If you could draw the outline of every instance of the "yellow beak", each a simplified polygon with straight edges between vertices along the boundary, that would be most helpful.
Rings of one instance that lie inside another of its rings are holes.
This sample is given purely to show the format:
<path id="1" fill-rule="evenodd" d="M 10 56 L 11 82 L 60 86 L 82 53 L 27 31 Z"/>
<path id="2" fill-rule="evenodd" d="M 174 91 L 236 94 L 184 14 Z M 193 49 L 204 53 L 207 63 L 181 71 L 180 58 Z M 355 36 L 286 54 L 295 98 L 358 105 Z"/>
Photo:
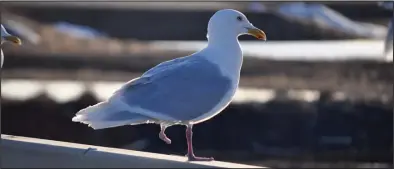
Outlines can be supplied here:
<path id="1" fill-rule="evenodd" d="M 257 39 L 264 40 L 265 42 L 266 38 L 266 34 L 261 30 L 257 28 L 252 28 L 248 29 L 248 34 L 249 34 L 257 38 Z"/>
<path id="2" fill-rule="evenodd" d="M 13 43 L 19 45 L 23 44 L 22 43 L 21 39 L 15 36 L 9 35 L 11 36 L 5 36 L 4 38 L 5 40 Z"/>

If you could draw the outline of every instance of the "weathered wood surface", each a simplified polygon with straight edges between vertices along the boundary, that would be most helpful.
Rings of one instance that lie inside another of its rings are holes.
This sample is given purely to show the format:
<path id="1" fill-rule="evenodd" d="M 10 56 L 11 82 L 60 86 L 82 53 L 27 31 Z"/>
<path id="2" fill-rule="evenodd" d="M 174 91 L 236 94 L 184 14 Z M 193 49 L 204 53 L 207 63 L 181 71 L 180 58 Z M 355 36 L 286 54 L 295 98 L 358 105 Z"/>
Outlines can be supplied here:
<path id="1" fill-rule="evenodd" d="M 11 168 L 80 168 L 265 168 L 265 167 L 245 165 L 233 163 L 229 163 L 216 161 L 212 162 L 187 162 L 185 157 L 167 155 L 119 149 L 71 143 L 33 138 L 15 136 L 2 134 L 1 139 L 2 143 L 1 146 L 3 154 L 2 157 L 2 167 Z"/>

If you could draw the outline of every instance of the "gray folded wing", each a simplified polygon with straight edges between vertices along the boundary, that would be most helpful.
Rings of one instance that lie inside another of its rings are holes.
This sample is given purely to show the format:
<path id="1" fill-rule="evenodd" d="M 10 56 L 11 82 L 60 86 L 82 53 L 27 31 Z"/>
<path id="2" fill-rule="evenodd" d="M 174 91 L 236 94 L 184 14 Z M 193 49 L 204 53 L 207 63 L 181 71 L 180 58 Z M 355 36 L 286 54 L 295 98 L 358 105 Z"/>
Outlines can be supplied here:
<path id="1" fill-rule="evenodd" d="M 203 59 L 188 61 L 168 66 L 164 69 L 162 69 L 154 74 L 149 74 L 149 76 L 144 76 L 131 82 L 123 87 L 120 92 L 120 95 L 124 97 L 123 100 L 129 107 L 138 107 L 153 112 L 167 116 L 180 121 L 190 121 L 207 113 L 215 107 L 231 89 L 231 80 L 227 77 L 223 76 L 217 66 Z"/>

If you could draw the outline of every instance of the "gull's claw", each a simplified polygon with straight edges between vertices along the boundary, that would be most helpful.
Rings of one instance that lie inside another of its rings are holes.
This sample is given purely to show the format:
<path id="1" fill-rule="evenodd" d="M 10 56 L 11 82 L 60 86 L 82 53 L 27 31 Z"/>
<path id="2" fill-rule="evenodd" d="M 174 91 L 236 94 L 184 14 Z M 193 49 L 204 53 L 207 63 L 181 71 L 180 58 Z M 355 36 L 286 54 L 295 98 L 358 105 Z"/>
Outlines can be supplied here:
<path id="1" fill-rule="evenodd" d="M 189 154 L 185 155 L 188 157 L 188 161 L 214 161 L 214 158 L 212 157 L 197 157 L 194 155 L 187 155 Z"/>

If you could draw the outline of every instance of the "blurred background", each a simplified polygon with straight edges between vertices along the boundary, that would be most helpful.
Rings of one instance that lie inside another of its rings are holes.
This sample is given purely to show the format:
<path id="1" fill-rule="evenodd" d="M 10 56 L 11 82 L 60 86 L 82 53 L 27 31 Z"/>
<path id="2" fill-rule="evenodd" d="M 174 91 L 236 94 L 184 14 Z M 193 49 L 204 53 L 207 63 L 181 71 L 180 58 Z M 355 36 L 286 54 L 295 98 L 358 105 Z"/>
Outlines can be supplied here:
<path id="1" fill-rule="evenodd" d="M 193 53 L 206 45 L 206 29 L 209 18 L 218 10 L 225 8 L 236 9 L 244 13 L 255 26 L 265 31 L 268 38 L 267 42 L 258 41 L 249 36 L 240 36 L 245 57 L 241 77 L 240 88 L 230 106 L 213 119 L 194 127 L 196 154 L 203 156 L 213 156 L 218 160 L 273 167 L 393 167 L 393 113 L 392 108 L 393 96 L 392 35 L 387 39 L 389 22 L 393 20 L 392 3 L 364 2 L 143 2 L 1 2 L 1 22 L 11 34 L 21 37 L 23 46 L 4 44 L 2 48 L 6 57 L 1 74 L 1 133 L 7 134 L 160 153 L 182 155 L 186 153 L 185 129 L 181 126 L 168 127 L 167 134 L 173 141 L 169 146 L 158 138 L 160 127 L 156 125 L 125 126 L 95 131 L 85 125 L 72 122 L 71 119 L 77 111 L 107 98 L 125 82 L 140 75 L 153 66 L 163 61 Z"/>

